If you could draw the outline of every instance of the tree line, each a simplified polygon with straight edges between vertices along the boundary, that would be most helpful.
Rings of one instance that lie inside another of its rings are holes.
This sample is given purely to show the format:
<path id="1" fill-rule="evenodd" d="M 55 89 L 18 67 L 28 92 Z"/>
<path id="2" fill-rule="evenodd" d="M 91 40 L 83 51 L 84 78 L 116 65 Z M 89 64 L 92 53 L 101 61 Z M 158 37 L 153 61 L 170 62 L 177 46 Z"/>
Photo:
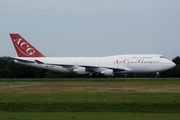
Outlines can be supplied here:
<path id="1" fill-rule="evenodd" d="M 67 74 L 50 71 L 43 69 L 41 69 L 33 67 L 23 65 L 15 63 L 14 62 L 11 58 L 7 57 L 0 57 L 0 78 L 73 78 L 80 77 L 78 78 L 89 77 L 84 75 L 71 74 Z M 169 70 L 162 72 L 159 73 L 159 77 L 167 78 L 172 77 L 180 77 L 180 57 L 178 56 L 172 60 L 176 65 L 175 67 Z M 127 74 L 124 76 L 119 76 L 122 77 L 131 77 L 129 78 L 138 77 L 156 77 L 156 73 L 143 73 L 139 74 L 129 73 L 131 74 Z"/>

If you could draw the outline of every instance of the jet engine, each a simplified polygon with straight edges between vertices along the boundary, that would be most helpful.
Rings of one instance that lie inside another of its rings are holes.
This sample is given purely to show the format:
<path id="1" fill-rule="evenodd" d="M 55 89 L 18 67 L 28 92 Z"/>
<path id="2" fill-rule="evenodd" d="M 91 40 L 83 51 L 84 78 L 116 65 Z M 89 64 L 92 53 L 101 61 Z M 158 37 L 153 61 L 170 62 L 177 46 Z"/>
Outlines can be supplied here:
<path id="1" fill-rule="evenodd" d="M 76 74 L 86 74 L 86 68 L 82 67 L 79 67 L 73 70 Z"/>
<path id="2" fill-rule="evenodd" d="M 114 76 L 113 70 L 111 69 L 106 69 L 103 71 L 101 71 L 101 75 L 102 74 L 105 76 Z"/>

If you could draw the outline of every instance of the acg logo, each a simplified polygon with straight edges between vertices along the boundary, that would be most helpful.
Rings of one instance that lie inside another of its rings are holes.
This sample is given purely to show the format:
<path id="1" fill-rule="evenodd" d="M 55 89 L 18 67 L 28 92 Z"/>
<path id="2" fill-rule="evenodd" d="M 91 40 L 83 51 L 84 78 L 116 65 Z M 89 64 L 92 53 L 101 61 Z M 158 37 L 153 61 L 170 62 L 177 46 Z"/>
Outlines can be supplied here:
<path id="1" fill-rule="evenodd" d="M 22 40 L 22 38 L 18 38 L 20 39 L 13 39 L 14 42 L 16 46 L 19 50 L 20 52 L 21 50 L 21 54 L 22 53 L 26 56 L 28 56 L 33 55 L 36 51 L 32 48 L 31 47 L 27 42 Z"/>

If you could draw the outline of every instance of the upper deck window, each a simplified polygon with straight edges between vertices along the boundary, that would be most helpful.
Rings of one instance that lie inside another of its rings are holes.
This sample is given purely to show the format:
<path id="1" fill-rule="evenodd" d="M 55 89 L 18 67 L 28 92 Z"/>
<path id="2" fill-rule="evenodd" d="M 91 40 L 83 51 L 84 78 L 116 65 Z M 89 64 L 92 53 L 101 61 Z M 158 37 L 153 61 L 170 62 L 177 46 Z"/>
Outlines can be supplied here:
<path id="1" fill-rule="evenodd" d="M 141 58 L 151 59 L 153 57 L 143 57 Z"/>
<path id="2" fill-rule="evenodd" d="M 167 57 L 161 56 L 159 57 L 161 58 L 165 58 Z"/>

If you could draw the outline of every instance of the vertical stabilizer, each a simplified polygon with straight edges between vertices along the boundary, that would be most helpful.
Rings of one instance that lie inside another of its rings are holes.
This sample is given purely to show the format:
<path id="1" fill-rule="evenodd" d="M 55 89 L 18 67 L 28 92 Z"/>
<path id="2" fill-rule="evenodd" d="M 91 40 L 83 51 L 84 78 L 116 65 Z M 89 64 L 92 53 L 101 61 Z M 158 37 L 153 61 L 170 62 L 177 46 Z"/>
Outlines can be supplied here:
<path id="1" fill-rule="evenodd" d="M 14 46 L 19 57 L 46 57 L 34 47 L 21 36 L 18 34 L 10 34 L 10 36 L 12 40 Z"/>

